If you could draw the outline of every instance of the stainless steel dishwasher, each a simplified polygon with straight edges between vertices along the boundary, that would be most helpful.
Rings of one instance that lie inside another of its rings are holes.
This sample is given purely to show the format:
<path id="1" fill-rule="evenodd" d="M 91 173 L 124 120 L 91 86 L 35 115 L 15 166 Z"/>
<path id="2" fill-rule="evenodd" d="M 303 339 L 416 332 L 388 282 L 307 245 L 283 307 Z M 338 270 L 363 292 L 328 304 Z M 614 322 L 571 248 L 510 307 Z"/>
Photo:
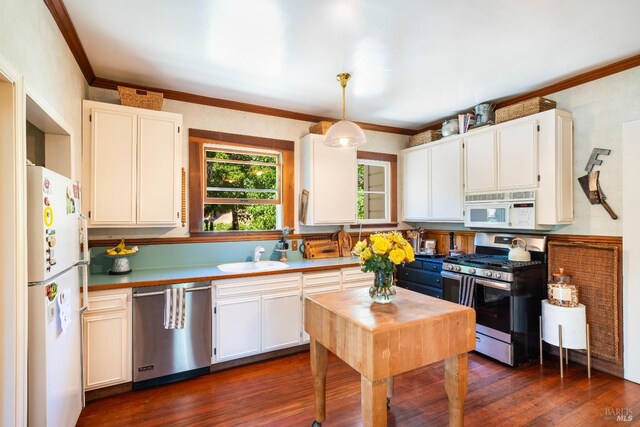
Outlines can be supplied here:
<path id="1" fill-rule="evenodd" d="M 211 364 L 212 340 L 212 319 L 211 290 L 210 282 L 193 282 L 162 286 L 133 288 L 133 390 L 176 381 L 207 373 Z M 165 290 L 171 288 L 181 288 L 185 288 L 185 321 L 183 329 L 164 329 Z"/>

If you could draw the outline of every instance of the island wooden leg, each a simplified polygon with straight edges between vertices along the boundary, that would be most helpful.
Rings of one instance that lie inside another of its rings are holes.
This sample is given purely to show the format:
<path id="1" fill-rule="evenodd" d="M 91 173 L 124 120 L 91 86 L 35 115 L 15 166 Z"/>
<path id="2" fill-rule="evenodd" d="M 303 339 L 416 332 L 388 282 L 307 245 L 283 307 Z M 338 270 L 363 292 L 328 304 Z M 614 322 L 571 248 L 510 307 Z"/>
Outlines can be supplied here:
<path id="1" fill-rule="evenodd" d="M 445 387 L 449 401 L 449 426 L 464 426 L 464 402 L 467 392 L 467 383 L 468 355 L 465 353 L 445 359 Z"/>
<path id="2" fill-rule="evenodd" d="M 361 404 L 362 422 L 364 427 L 378 427 L 387 425 L 387 407 L 386 403 L 387 389 L 387 379 L 372 381 L 361 375 Z"/>
<path id="3" fill-rule="evenodd" d="M 324 422 L 326 415 L 326 386 L 327 364 L 327 348 L 311 337 L 310 342 L 310 350 L 311 368 L 314 381 L 315 413 L 315 420 L 318 424 Z"/>

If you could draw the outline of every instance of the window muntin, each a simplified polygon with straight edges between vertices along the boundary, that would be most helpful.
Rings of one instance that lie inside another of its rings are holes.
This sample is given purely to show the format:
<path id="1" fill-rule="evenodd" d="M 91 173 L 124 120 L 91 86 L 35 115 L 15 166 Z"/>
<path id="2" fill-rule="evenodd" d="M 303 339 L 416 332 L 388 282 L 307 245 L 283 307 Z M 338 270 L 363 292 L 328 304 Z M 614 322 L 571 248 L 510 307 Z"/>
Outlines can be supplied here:
<path id="1" fill-rule="evenodd" d="M 390 162 L 364 159 L 359 159 L 357 167 L 358 184 L 357 203 L 357 218 L 359 223 L 374 223 L 389 222 L 390 218 Z"/>

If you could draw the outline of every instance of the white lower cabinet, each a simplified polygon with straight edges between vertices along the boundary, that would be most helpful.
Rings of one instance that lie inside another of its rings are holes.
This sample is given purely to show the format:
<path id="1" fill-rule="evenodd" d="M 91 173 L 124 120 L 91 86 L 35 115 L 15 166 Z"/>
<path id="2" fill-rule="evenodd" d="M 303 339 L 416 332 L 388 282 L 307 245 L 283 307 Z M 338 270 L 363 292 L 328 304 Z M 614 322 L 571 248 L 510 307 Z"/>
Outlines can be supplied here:
<path id="1" fill-rule="evenodd" d="M 220 360 L 230 360 L 260 353 L 261 349 L 261 336 L 260 332 L 261 312 L 261 299 L 260 295 L 239 298 L 234 298 L 218 301 L 215 316 L 217 321 L 215 331 L 215 359 Z"/>
<path id="2" fill-rule="evenodd" d="M 334 271 L 303 273 L 303 295 L 302 318 L 302 323 L 303 327 L 302 334 L 302 342 L 307 344 L 310 340 L 310 336 L 304 331 L 304 296 L 327 292 L 338 291 L 341 289 L 341 270 L 332 270 Z"/>
<path id="3" fill-rule="evenodd" d="M 83 317 L 83 350 L 84 384 L 85 391 L 132 381 L 132 324 L 131 289 L 117 289 L 119 290 L 93 291 L 89 293 L 88 308 Z"/>
<path id="4" fill-rule="evenodd" d="M 296 291 L 262 296 L 262 353 L 296 345 L 300 343 L 301 335 L 301 325 L 299 319 L 299 315 L 301 308 L 301 295 L 299 290 Z"/>
<path id="5" fill-rule="evenodd" d="M 297 345 L 301 343 L 301 325 L 300 318 L 302 294 L 301 273 L 221 280 L 211 282 L 215 288 L 213 326 L 215 332 L 213 353 L 215 362 L 226 361 Z"/>
<path id="6" fill-rule="evenodd" d="M 354 267 L 350 268 L 345 268 L 341 270 L 342 278 L 342 289 L 346 289 L 364 287 L 370 287 L 373 283 L 374 277 L 374 273 L 370 272 L 363 272 L 360 267 Z"/>

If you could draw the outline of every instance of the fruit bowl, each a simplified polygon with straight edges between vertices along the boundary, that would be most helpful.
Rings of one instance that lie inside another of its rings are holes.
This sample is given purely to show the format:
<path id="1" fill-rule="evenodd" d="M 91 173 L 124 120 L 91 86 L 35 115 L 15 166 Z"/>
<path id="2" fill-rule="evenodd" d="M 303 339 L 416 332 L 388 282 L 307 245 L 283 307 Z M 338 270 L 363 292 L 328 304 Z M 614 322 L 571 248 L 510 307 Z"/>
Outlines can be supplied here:
<path id="1" fill-rule="evenodd" d="M 106 250 L 102 255 L 113 260 L 112 267 L 108 274 L 117 275 L 127 274 L 132 271 L 129 262 L 129 258 L 135 255 L 138 251 L 138 247 L 134 246 L 130 248 L 125 247 L 124 239 L 123 238 L 117 246 Z"/>
<path id="2" fill-rule="evenodd" d="M 110 271 L 109 272 L 110 275 L 121 275 L 130 273 L 132 271 L 130 266 L 129 259 L 137 254 L 137 252 L 132 252 L 134 253 L 126 254 L 111 255 L 104 252 L 102 255 L 107 258 L 112 259 L 113 263 Z"/>

